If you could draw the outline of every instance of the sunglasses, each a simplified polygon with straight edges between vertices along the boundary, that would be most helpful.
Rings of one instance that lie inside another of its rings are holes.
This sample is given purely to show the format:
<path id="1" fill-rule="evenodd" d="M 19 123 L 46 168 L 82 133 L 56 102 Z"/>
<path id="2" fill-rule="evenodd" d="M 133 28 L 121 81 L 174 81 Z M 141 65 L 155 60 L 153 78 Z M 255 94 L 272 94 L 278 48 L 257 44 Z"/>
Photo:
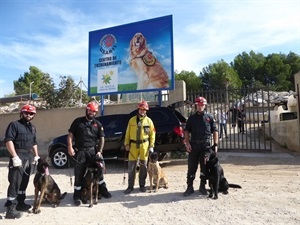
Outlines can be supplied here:
<path id="1" fill-rule="evenodd" d="M 91 110 L 87 110 L 92 113 L 97 113 L 97 111 Z"/>
<path id="2" fill-rule="evenodd" d="M 29 112 L 22 112 L 26 115 L 30 115 L 31 116 L 35 115 L 35 113 Z"/>

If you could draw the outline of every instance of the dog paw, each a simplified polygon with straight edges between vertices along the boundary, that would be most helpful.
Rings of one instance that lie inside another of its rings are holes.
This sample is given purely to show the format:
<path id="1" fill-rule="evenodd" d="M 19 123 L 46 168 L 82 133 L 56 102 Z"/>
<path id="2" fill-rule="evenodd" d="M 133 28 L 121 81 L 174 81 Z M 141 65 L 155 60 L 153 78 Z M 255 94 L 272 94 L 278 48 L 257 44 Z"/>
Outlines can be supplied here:
<path id="1" fill-rule="evenodd" d="M 90 203 L 89 208 L 92 208 L 93 206 L 93 204 L 91 204 Z"/>
<path id="2" fill-rule="evenodd" d="M 41 210 L 39 209 L 33 209 L 33 213 L 36 214 L 42 213 L 41 212 Z"/>

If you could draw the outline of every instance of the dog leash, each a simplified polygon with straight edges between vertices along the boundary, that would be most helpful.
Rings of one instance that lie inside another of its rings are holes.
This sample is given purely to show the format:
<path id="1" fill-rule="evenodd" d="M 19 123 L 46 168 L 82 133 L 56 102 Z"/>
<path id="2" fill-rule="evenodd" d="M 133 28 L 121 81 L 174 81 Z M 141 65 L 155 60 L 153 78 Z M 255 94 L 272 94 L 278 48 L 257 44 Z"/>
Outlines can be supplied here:
<path id="1" fill-rule="evenodd" d="M 123 185 L 125 185 L 126 177 L 125 172 L 126 168 L 125 170 L 126 164 L 126 152 L 127 152 L 125 149 L 124 154 L 124 170 L 123 181 Z"/>
<path id="2" fill-rule="evenodd" d="M 72 176 L 70 171 L 71 165 L 70 165 L 70 158 L 68 159 L 68 169 L 69 169 L 70 185 L 71 187 L 73 186 L 73 182 L 72 182 Z M 73 157 L 70 157 L 73 158 L 73 160 L 76 160 Z M 68 156 L 69 157 L 69 156 Z"/>

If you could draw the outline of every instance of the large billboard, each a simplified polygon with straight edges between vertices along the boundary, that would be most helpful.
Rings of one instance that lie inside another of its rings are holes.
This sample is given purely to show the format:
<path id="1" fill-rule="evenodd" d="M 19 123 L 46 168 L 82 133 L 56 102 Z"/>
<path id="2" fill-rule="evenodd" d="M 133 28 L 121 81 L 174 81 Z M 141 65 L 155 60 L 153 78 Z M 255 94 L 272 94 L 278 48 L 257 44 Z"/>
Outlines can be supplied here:
<path id="1" fill-rule="evenodd" d="M 90 95 L 98 95 L 120 93 L 142 92 L 149 91 L 174 90 L 173 40 L 172 15 L 152 19 L 114 27 L 89 32 L 89 38 L 88 93 Z"/>

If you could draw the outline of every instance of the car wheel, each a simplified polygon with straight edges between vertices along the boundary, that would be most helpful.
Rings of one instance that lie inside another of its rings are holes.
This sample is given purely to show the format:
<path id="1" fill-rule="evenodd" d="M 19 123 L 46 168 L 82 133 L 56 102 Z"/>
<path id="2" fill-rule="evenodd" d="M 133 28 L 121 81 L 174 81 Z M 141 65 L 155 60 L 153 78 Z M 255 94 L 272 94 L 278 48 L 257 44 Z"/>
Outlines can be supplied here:
<path id="1" fill-rule="evenodd" d="M 69 163 L 68 161 L 69 159 L 67 152 L 68 151 L 64 148 L 61 148 L 61 147 L 54 150 L 51 156 L 51 162 L 54 167 L 58 169 L 60 169 L 67 168 Z"/>

